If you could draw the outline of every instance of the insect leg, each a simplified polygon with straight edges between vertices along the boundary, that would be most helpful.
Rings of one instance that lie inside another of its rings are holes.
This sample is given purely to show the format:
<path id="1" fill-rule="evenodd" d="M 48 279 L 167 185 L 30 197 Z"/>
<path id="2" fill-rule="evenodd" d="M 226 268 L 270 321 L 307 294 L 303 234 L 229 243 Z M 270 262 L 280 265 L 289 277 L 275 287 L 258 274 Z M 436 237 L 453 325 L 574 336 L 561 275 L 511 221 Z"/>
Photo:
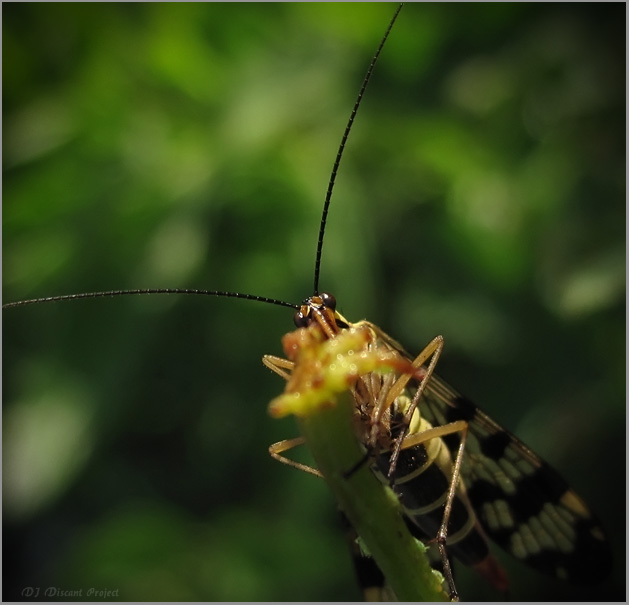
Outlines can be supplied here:
<path id="1" fill-rule="evenodd" d="M 304 464 L 295 461 L 280 455 L 281 453 L 289 450 L 299 445 L 303 445 L 306 440 L 302 437 L 298 437 L 292 439 L 284 440 L 275 443 L 269 446 L 269 454 L 276 460 L 282 463 L 297 469 L 314 475 L 323 478 L 321 472 L 314 468 Z"/>
<path id="2" fill-rule="evenodd" d="M 430 440 L 439 438 L 456 433 L 460 433 L 461 437 L 456 456 L 452 469 L 452 474 L 440 527 L 435 540 L 442 560 L 443 574 L 446 580 L 450 594 L 451 600 L 458 600 L 458 597 L 446 548 L 447 533 L 449 520 L 456 491 L 460 476 L 460 472 L 467 435 L 468 425 L 466 421 L 461 420 L 445 425 L 431 428 L 420 433 L 409 436 L 402 441 L 400 449 L 405 449 L 425 443 Z"/>
<path id="3" fill-rule="evenodd" d="M 278 375 L 288 381 L 291 375 L 291 374 L 285 370 L 292 370 L 295 364 L 291 361 L 283 358 L 272 355 L 264 355 L 262 359 L 263 364 Z"/>
<path id="4" fill-rule="evenodd" d="M 292 467 L 314 475 L 320 477 L 324 477 L 317 469 L 294 461 L 280 454 L 293 448 L 299 445 L 303 445 L 306 440 L 302 437 L 299 437 L 291 439 L 285 440 L 269 445 L 269 453 L 275 460 Z M 264 355 L 262 359 L 264 365 L 286 380 L 290 379 L 291 374 L 284 370 L 290 370 L 291 372 L 295 365 L 292 361 L 272 355 Z"/>
<path id="5" fill-rule="evenodd" d="M 419 380 L 419 385 L 411 403 L 404 417 L 404 429 L 397 438 L 391 456 L 389 470 L 387 476 L 391 482 L 403 442 L 406 437 L 413 414 L 436 366 L 444 345 L 443 336 L 436 336 L 413 361 L 412 365 L 417 371 L 415 375 L 408 373 L 400 376 L 388 392 L 387 396 L 376 408 L 372 420 L 372 442 L 374 442 L 381 418 L 385 410 L 391 407 L 396 398 L 401 394 L 410 379 L 414 377 Z M 430 358 L 429 366 L 423 370 L 422 365 Z"/>

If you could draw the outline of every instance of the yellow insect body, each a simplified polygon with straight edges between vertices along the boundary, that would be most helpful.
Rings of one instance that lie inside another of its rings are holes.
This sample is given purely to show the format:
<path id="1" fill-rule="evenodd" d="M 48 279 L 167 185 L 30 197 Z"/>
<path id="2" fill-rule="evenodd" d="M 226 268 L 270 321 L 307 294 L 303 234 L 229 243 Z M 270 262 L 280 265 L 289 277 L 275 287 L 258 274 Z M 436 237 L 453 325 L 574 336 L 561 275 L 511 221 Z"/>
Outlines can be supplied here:
<path id="1" fill-rule="evenodd" d="M 337 395 L 351 388 L 358 378 L 374 371 L 389 372 L 395 370 L 412 371 L 412 366 L 392 351 L 373 348 L 375 334 L 365 324 L 355 326 L 338 334 L 332 339 L 327 339 L 319 327 L 302 328 L 283 336 L 283 345 L 287 356 L 295 365 L 286 387 L 285 393 L 272 401 L 269 407 L 269 413 L 277 418 L 292 414 L 303 416 L 333 404 Z"/>

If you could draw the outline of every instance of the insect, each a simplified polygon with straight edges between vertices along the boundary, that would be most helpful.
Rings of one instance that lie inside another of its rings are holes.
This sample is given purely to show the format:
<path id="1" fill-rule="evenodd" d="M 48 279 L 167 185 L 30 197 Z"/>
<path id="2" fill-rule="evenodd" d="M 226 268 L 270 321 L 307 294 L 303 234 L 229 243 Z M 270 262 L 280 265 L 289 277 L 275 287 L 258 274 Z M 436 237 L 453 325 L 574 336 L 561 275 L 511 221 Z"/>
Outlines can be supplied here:
<path id="1" fill-rule="evenodd" d="M 314 175 L 319 160 L 321 178 L 325 180 L 330 164 L 330 151 L 337 143 L 339 128 L 354 90 L 347 90 L 348 103 L 340 103 L 336 121 L 326 116 L 315 122 L 312 116 L 298 128 L 305 136 L 294 139 L 286 106 L 301 107 L 303 98 L 321 94 L 327 101 L 337 91 L 346 87 L 347 73 L 333 77 L 327 88 L 320 84 L 322 76 L 339 57 L 334 44 L 342 43 L 331 36 L 330 57 L 318 58 L 319 69 L 313 77 L 299 78 L 304 63 L 295 59 L 295 70 L 275 98 L 285 98 L 287 90 L 303 91 L 302 81 L 314 81 L 313 90 L 308 89 L 296 99 L 286 99 L 286 105 L 279 105 L 261 93 L 267 90 L 277 69 L 277 61 L 270 62 L 267 71 L 251 67 L 249 73 L 261 74 L 250 90 L 246 84 L 221 86 L 221 93 L 233 104 L 233 113 L 223 112 L 220 122 L 245 124 L 243 130 L 234 133 L 209 156 L 202 149 L 213 148 L 217 137 L 200 132 L 196 115 L 200 106 L 212 105 L 212 90 L 196 90 L 200 100 L 193 103 L 195 89 L 181 96 L 193 105 L 194 111 L 184 111 L 179 103 L 170 119 L 181 121 L 173 124 L 163 118 L 172 101 L 169 90 L 183 90 L 188 81 L 178 82 L 163 57 L 156 57 L 148 89 L 131 89 L 135 94 L 120 93 L 142 66 L 122 60 L 120 51 L 112 52 L 98 36 L 95 41 L 101 44 L 100 65 L 108 65 L 108 73 L 122 72 L 126 77 L 118 81 L 122 89 L 112 89 L 111 84 L 98 88 L 97 72 L 83 71 L 81 84 L 91 84 L 102 98 L 89 113 L 83 106 L 83 113 L 75 111 L 71 115 L 104 115 L 101 123 L 87 136 L 71 137 L 77 130 L 65 131 L 53 153 L 29 155 L 23 149 L 16 169 L 5 173 L 3 226 L 5 261 L 5 300 L 76 290 L 78 284 L 85 290 L 120 286 L 137 287 L 170 280 L 175 264 L 180 272 L 173 285 L 208 281 L 208 275 L 212 276 L 212 285 L 226 289 L 269 293 L 287 300 L 299 300 L 310 288 L 311 277 L 303 266 L 310 266 L 312 251 L 309 247 L 299 260 L 293 253 L 303 241 L 312 241 L 312 227 L 320 210 L 321 183 L 315 185 L 313 175 L 303 179 L 306 191 L 317 190 L 311 206 L 297 206 L 294 181 L 275 181 L 268 167 L 280 165 L 291 154 L 295 162 L 289 170 L 277 169 L 282 173 Z M 84 418 L 80 423 L 82 440 L 76 450 L 56 458 L 58 471 L 49 484 L 45 509 L 51 519 L 68 518 L 72 499 L 67 495 L 71 485 L 82 494 L 92 493 L 95 483 L 104 476 L 97 471 L 104 465 L 114 476 L 113 469 L 125 467 L 124 481 L 117 476 L 116 488 L 106 490 L 114 504 L 121 504 L 127 493 L 130 501 L 139 489 L 139 497 L 156 489 L 166 502 L 184 503 L 204 518 L 211 516 L 218 519 L 214 527 L 230 527 L 227 511 L 244 509 L 241 499 L 245 477 L 259 477 L 263 473 L 251 465 L 252 452 L 263 452 L 267 444 L 287 434 L 288 428 L 275 427 L 271 421 L 262 428 L 259 414 L 251 412 L 255 401 L 267 401 L 277 392 L 277 383 L 272 379 L 266 384 L 264 371 L 257 368 L 257 360 L 287 327 L 284 315 L 273 309 L 257 308 L 248 313 L 224 300 L 208 313 L 207 301 L 181 301 L 140 299 L 110 306 L 112 301 L 42 308 L 15 313 L 5 320 L 5 396 L 22 391 L 16 398 L 22 413 L 29 409 L 22 404 L 40 401 L 43 394 L 55 394 L 57 401 L 75 400 L 93 402 L 86 408 L 97 411 L 98 426 L 107 428 L 94 439 L 96 432 Z M 440 146 L 428 119 L 414 122 L 399 119 L 400 106 L 380 97 L 379 90 L 393 91 L 389 84 L 401 86 L 397 97 L 405 106 L 410 87 L 408 72 L 418 72 L 415 64 L 419 55 L 410 51 L 396 52 L 396 42 L 391 45 L 391 58 L 380 65 L 381 85 L 371 89 L 369 99 L 382 121 L 376 121 L 366 105 L 362 118 L 374 131 L 356 129 L 354 135 L 354 156 L 347 154 L 337 194 L 343 202 L 334 207 L 326 242 L 330 254 L 324 261 L 327 287 L 343 297 L 344 312 L 351 317 L 370 316 L 394 335 L 403 335 L 406 348 L 418 350 L 436 333 L 445 332 L 450 362 L 465 358 L 466 362 L 498 364 L 499 372 L 475 369 L 463 370 L 463 384 L 478 384 L 478 376 L 491 377 L 492 383 L 485 392 L 473 393 L 474 398 L 487 404 L 509 427 L 516 424 L 505 417 L 505 392 L 513 393 L 506 385 L 521 384 L 523 367 L 517 363 L 500 364 L 500 358 L 509 356 L 514 349 L 500 341 L 469 355 L 470 344 L 454 329 L 449 333 L 440 325 L 452 319 L 444 302 L 432 316 L 427 312 L 436 308 L 426 294 L 416 295 L 425 282 L 435 276 L 436 290 L 447 301 L 465 300 L 479 306 L 478 294 L 470 295 L 471 286 L 464 276 L 477 276 L 483 266 L 481 251 L 468 247 L 474 241 L 485 241 L 482 236 L 472 237 L 473 229 L 469 222 L 457 222 L 455 211 L 450 218 L 456 227 L 444 237 L 445 242 L 463 238 L 466 250 L 457 261 L 456 246 L 439 245 L 436 211 L 452 191 L 459 191 L 452 180 L 440 183 L 449 174 L 445 169 L 438 171 L 439 157 L 434 157 L 430 170 L 416 174 L 418 162 L 411 161 L 412 151 L 425 157 Z M 306 498 L 314 510 L 293 513 L 291 526 L 284 525 L 267 535 L 250 526 L 244 546 L 232 536 L 240 534 L 240 524 L 233 522 L 234 533 L 228 541 L 233 550 L 233 558 L 244 557 L 253 563 L 251 569 L 263 569 L 267 558 L 256 568 L 256 553 L 250 544 L 277 542 L 283 535 L 299 536 L 296 542 L 307 543 L 316 538 L 304 523 L 305 516 L 315 522 L 325 514 L 314 496 Z M 595 333 L 591 332 L 585 348 L 587 359 L 582 361 L 576 376 L 563 377 L 561 385 L 570 384 L 569 393 L 583 394 L 594 391 L 594 377 L 607 375 L 623 355 L 605 355 L 605 371 L 595 360 Z M 565 400 L 559 393 L 540 388 L 541 366 L 554 368 L 561 351 L 555 351 L 551 359 L 545 358 L 533 367 L 526 366 L 526 387 L 534 389 L 532 394 L 523 387 L 517 402 L 509 400 L 509 407 L 541 405 L 543 414 L 553 414 L 550 402 Z M 623 440 L 610 437 L 618 423 L 608 422 L 610 431 L 605 431 L 606 455 L 602 456 L 603 446 L 592 446 L 586 461 L 569 475 L 576 478 L 586 471 L 598 477 L 614 457 L 609 448 Z M 262 105 L 285 126 L 276 133 L 275 140 L 292 141 L 288 153 L 256 146 L 256 134 L 268 123 L 251 113 Z M 446 62 L 441 87 L 421 87 L 428 108 L 432 108 L 431 102 L 442 99 L 448 84 L 457 83 L 455 66 L 468 66 L 469 47 L 454 65 Z M 289 565 L 291 542 L 286 538 L 275 557 L 278 568 L 285 570 L 278 582 L 280 593 L 289 596 L 291 584 L 297 572 Z M 260 47 L 268 47 L 269 41 L 283 38 L 283 32 L 294 31 L 297 9 L 286 8 L 286 14 L 276 8 L 281 31 L 270 38 L 260 35 Z M 372 44 L 387 17 L 381 15 L 370 39 L 347 59 L 361 75 L 363 58 L 372 52 Z M 33 177 L 43 174 L 47 178 L 38 206 L 28 206 L 24 201 L 22 183 L 43 183 Z M 216 73 L 224 74 L 223 64 L 214 72 L 208 70 L 209 55 L 202 53 L 197 74 L 191 81 L 206 82 L 209 89 L 216 86 Z M 200 247 L 213 262 L 202 270 L 195 238 L 202 230 L 193 227 L 206 224 L 220 227 L 208 227 L 212 240 Z M 158 465 L 163 469 L 172 468 L 176 475 L 191 467 L 189 479 L 176 487 L 164 488 L 163 475 L 155 470 Z M 425 206 L 434 209 L 419 221 L 417 199 L 427 199 L 442 187 L 446 191 L 439 206 Z M 400 169 L 390 165 L 394 156 L 396 162 L 408 163 L 416 177 L 404 194 L 398 180 Z M 536 309 L 546 320 L 548 342 L 556 342 L 562 331 L 538 299 Z M 374 139 L 384 141 L 384 131 L 396 122 L 404 122 L 406 133 L 399 131 L 394 144 L 379 147 L 371 144 Z M 100 160 L 98 154 L 85 153 L 96 140 L 103 140 L 123 151 Z M 170 241 L 187 243 L 186 254 L 178 256 L 191 264 L 169 262 Z M 328 581 L 343 563 L 322 563 L 316 574 L 318 585 L 323 577 Z M 408 16 L 415 39 L 419 28 L 430 29 L 431 15 L 422 14 L 420 18 Z M 271 486 L 267 482 L 257 493 L 254 480 L 247 482 L 247 505 L 251 506 L 256 493 L 266 494 Z M 523 360 L 529 360 L 526 351 L 538 352 L 541 335 L 522 343 Z M 124 98 L 132 106 L 125 119 L 116 122 L 113 113 Z M 234 497 L 229 507 L 222 508 L 216 498 L 215 483 L 232 486 L 222 490 L 221 500 Z M 302 148 L 312 138 L 326 140 L 322 153 Z M 287 518 L 291 514 L 287 506 L 279 510 L 275 506 L 268 521 Z M 242 469 L 237 484 L 231 484 L 224 466 Z M 469 329 L 487 315 L 480 312 L 476 319 L 459 320 L 455 325 Z M 207 459 L 215 459 L 217 452 L 231 463 L 208 469 Z M 94 156 L 96 167 L 80 169 L 76 158 Z M 154 210 L 177 206 L 179 212 L 176 218 L 167 218 Z M 384 186 L 369 180 L 376 171 L 389 174 Z M 510 308 L 509 297 L 502 292 L 496 299 L 496 307 Z M 580 443 L 579 430 L 571 425 L 566 441 Z M 63 114 L 65 97 L 45 107 Z M 134 185 L 133 175 L 143 175 L 149 189 L 142 189 Z M 239 24 L 238 12 L 224 13 L 224 22 Z M 511 313 L 490 324 L 493 329 L 502 322 L 513 327 Z M 230 156 L 231 145 L 244 147 L 244 158 Z M 96 528 L 105 517 L 100 508 L 90 518 Z M 459 291 L 444 291 L 444 284 L 462 280 Z M 482 279 L 475 293 L 483 292 L 496 277 Z M 145 38 L 139 37 L 150 47 L 151 35 L 158 36 L 159 28 L 148 30 Z M 255 575 L 257 586 L 266 585 L 267 575 L 259 571 Z M 514 340 L 528 332 L 521 329 L 505 330 Z M 390 77 L 388 66 L 394 63 L 405 73 Z M 78 548 L 74 530 L 65 533 L 72 548 Z M 112 270 L 123 267 L 131 271 L 124 277 L 113 276 Z M 456 40 L 465 29 L 452 27 L 449 40 Z M 426 332 L 418 330 L 417 309 L 421 310 Z M 23 102 L 19 109 L 31 108 L 35 117 L 49 115 L 38 113 L 31 103 Z M 195 208 L 212 208 L 212 216 L 196 215 Z M 289 493 L 291 488 L 271 481 L 279 493 Z M 476 47 L 471 57 L 485 56 L 486 47 Z M 39 24 L 38 31 L 46 33 L 44 23 L 31 14 L 31 21 Z M 367 168 L 358 178 L 352 160 Z M 505 31 L 523 31 L 530 35 L 532 27 L 516 30 L 513 21 Z M 249 82 L 234 68 L 234 82 Z M 384 238 L 377 250 L 369 248 L 371 240 Z M 154 92 L 165 90 L 161 102 L 152 101 Z M 179 193 L 176 204 L 166 197 L 173 189 Z M 425 176 L 433 194 L 418 185 Z M 207 409 L 207 401 L 216 402 L 205 414 L 200 413 L 201 403 Z M 251 202 L 244 200 L 249 187 L 256 194 Z M 221 415 L 220 429 L 213 431 L 215 415 Z M 127 518 L 122 515 L 109 522 L 116 527 Z M 267 158 L 254 169 L 250 158 Z M 352 275 L 350 292 L 340 286 Z M 383 112 L 385 107 L 397 113 L 389 120 Z M 334 15 L 321 17 L 321 23 L 335 22 Z M 409 66 L 400 68 L 401 55 L 408 57 Z M 461 166 L 450 157 L 452 174 Z M 594 417 L 588 423 L 602 422 L 599 409 Z M 188 40 L 200 42 L 204 37 L 199 32 Z M 135 455 L 136 451 L 152 452 L 144 459 Z M 505 150 L 493 140 L 488 149 Z M 536 425 L 534 433 L 544 434 L 547 428 Z M 41 44 L 42 57 L 54 58 Z M 45 492 L 41 473 L 35 483 Z M 104 205 L 95 207 L 85 205 L 87 199 Z M 16 531 L 16 543 L 22 543 L 24 534 Z M 450 377 L 453 369 L 443 368 L 439 372 Z M 207 374 L 221 375 L 222 381 L 213 381 Z M 313 47 L 322 36 L 309 37 Z M 257 385 L 255 399 L 251 393 L 251 382 Z M 205 178 L 212 184 L 209 190 L 202 187 Z M 604 481 L 613 494 L 614 481 Z M 390 203 L 399 204 L 398 211 L 390 211 Z M 491 349 L 496 346 L 500 353 L 491 358 Z M 61 442 L 67 442 L 66 433 L 60 429 Z M 378 283 L 379 267 L 386 278 Z M 344 573 L 351 583 L 351 572 L 347 566 Z M 264 196 L 264 184 L 270 184 L 270 192 Z M 72 466 L 61 462 L 74 456 Z M 408 124 L 413 124 L 418 131 L 408 132 Z M 417 115 L 417 102 L 413 100 L 413 115 Z M 172 148 L 172 155 L 163 155 L 165 148 Z M 189 335 L 182 347 L 181 333 Z M 249 366 L 244 360 L 245 352 L 252 362 Z M 119 129 L 109 127 L 108 117 Z M 409 139 L 413 139 L 420 147 L 409 145 Z M 174 416 L 176 430 L 169 430 Z M 423 273 L 417 279 L 418 262 Z M 170 132 L 184 133 L 173 139 Z M 340 38 L 354 35 L 346 30 Z M 421 225 L 412 231 L 404 226 Z M 128 420 L 122 429 L 119 418 Z M 214 48 L 214 56 L 225 48 Z M 503 251 L 499 258 L 512 257 Z M 468 260 L 475 266 L 470 274 Z M 410 291 L 403 291 L 405 283 L 410 285 Z M 565 357 L 575 363 L 574 354 Z M 32 536 L 37 533 L 29 521 Z M 260 496 L 261 501 L 268 503 L 267 496 Z M 283 469 L 278 469 L 276 477 L 282 476 Z M 214 573 L 221 577 L 220 565 Z M 150 23 L 161 23 L 156 16 Z M 592 222 L 595 230 L 602 223 Z M 65 410 L 76 423 L 76 416 Z M 545 586 L 543 591 L 558 590 Z M 114 60 L 105 64 L 105 56 Z M 287 266 L 279 262 L 291 259 Z M 50 100 L 50 95 L 37 98 Z M 198 384 L 190 376 L 199 377 Z M 166 398 L 162 404 L 157 396 Z M 278 595 L 277 591 L 263 594 Z M 385 188 L 384 195 L 376 195 Z"/>
<path id="2" fill-rule="evenodd" d="M 327 293 L 307 299 L 294 320 L 328 343 L 319 346 L 310 344 L 311 335 L 286 336 L 285 349 L 291 363 L 267 358 L 264 363 L 288 379 L 287 393 L 271 402 L 271 410 L 276 416 L 291 413 L 308 419 L 317 407 L 327 408 L 335 395 L 351 387 L 356 409 L 354 415 L 361 441 L 368 448 L 377 475 L 392 487 L 400 499 L 409 526 L 420 539 L 429 540 L 441 535 L 441 554 L 451 596 L 457 595 L 444 548 L 447 527 L 450 549 L 504 592 L 509 582 L 486 547 L 486 534 L 514 555 L 540 571 L 573 582 L 598 582 L 609 569 L 611 552 L 603 531 L 584 503 L 558 475 L 514 436 L 509 434 L 464 397 L 432 374 L 444 343 L 441 337 L 435 338 L 414 360 L 375 325 L 363 321 L 353 325 L 336 311 L 336 300 Z M 272 446 L 271 453 L 280 460 L 292 463 L 279 454 L 298 443 L 294 440 Z M 352 473 L 335 467 L 324 472 L 345 474 L 349 483 Z M 397 371 L 397 375 L 378 376 L 379 368 Z M 467 484 L 456 491 L 459 471 Z M 333 447 L 333 441 L 323 445 L 325 449 Z"/>

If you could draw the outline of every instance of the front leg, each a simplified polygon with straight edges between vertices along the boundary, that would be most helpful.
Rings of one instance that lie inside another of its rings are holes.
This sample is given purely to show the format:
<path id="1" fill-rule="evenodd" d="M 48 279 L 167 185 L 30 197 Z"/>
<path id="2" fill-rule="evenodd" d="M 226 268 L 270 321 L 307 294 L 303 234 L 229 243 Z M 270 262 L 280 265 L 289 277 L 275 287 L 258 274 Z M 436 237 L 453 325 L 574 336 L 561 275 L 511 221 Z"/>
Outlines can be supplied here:
<path id="1" fill-rule="evenodd" d="M 293 369 L 295 365 L 294 362 L 288 360 L 274 355 L 264 355 L 261 360 L 265 366 L 286 380 L 289 380 Z M 290 369 L 290 372 L 285 371 Z"/>

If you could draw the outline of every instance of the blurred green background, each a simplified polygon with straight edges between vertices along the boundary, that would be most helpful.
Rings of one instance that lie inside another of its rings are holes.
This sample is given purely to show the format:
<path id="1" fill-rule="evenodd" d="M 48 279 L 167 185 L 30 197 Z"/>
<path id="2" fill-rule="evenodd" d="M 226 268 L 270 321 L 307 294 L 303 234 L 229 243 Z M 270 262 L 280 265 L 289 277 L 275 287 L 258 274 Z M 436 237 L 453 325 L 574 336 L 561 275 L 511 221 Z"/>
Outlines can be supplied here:
<path id="1" fill-rule="evenodd" d="M 556 466 L 598 512 L 615 548 L 614 574 L 595 590 L 553 582 L 505 556 L 515 600 L 623 600 L 625 573 L 625 4 L 534 4 L 408 4 L 402 12 L 368 89 L 340 170 L 325 241 L 321 287 L 336 294 L 341 311 L 350 319 L 369 318 L 416 353 L 437 333 L 446 342 L 439 373 Z M 393 4 L 3 4 L 3 301 L 117 288 L 188 287 L 234 290 L 298 302 L 310 294 L 320 211 L 336 149 L 364 73 L 393 11 Z M 322 482 L 276 463 L 267 456 L 267 444 L 296 435 L 293 420 L 273 421 L 265 407 L 284 385 L 259 362 L 264 353 L 281 354 L 280 336 L 293 328 L 290 310 L 243 301 L 182 297 L 136 297 L 44 305 L 3 311 L 3 599 L 22 599 L 26 587 L 84 591 L 116 590 L 120 600 L 360 600 L 333 500 Z M 503 598 L 458 565 L 459 590 L 465 601 Z"/>

